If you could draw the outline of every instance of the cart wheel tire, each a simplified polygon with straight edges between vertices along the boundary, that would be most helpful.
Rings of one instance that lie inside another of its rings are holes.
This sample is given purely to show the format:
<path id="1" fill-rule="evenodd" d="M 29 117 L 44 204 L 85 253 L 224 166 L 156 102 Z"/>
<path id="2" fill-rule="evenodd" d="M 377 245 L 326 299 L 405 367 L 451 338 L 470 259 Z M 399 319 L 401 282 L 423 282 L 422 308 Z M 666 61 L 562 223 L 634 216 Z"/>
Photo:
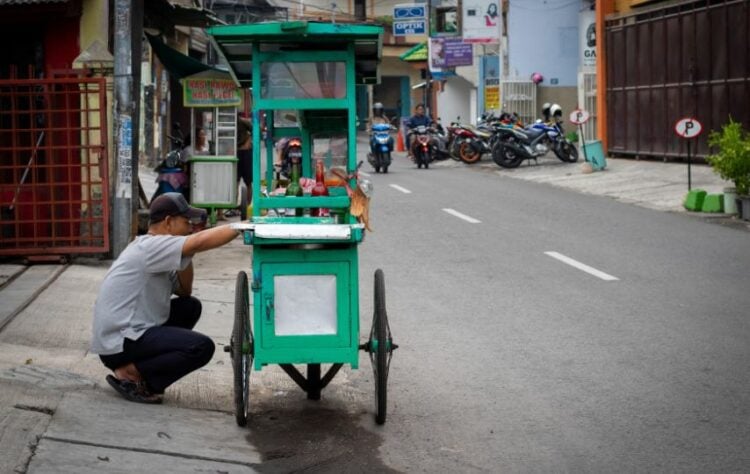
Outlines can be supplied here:
<path id="1" fill-rule="evenodd" d="M 376 423 L 380 425 L 385 424 L 387 409 L 387 382 L 390 357 L 392 350 L 391 336 L 388 324 L 385 302 L 385 296 L 384 275 L 381 269 L 375 271 L 374 286 L 374 307 L 373 324 L 370 336 L 370 342 L 371 350 L 370 355 L 374 370 L 376 411 Z"/>
<path id="2" fill-rule="evenodd" d="M 247 211 L 248 205 L 248 195 L 247 197 L 248 189 L 244 186 L 240 186 L 240 217 L 243 222 L 248 219 Z"/>
<path id="3" fill-rule="evenodd" d="M 249 317 L 249 302 L 248 279 L 246 272 L 238 272 L 235 291 L 235 317 L 232 335 L 230 340 L 231 354 L 234 376 L 234 396 L 236 421 L 239 426 L 246 426 L 249 412 L 249 381 L 253 358 L 253 337 Z"/>

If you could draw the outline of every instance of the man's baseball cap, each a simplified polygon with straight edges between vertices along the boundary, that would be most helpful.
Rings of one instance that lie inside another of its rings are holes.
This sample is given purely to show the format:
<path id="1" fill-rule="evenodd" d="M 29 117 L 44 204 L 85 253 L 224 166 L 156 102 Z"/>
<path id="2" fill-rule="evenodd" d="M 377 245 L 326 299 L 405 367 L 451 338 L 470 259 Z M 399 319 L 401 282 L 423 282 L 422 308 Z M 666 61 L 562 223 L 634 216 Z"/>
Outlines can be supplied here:
<path id="1" fill-rule="evenodd" d="M 150 224 L 154 224 L 163 220 L 168 216 L 183 216 L 188 218 L 192 224 L 198 224 L 207 220 L 207 210 L 191 207 L 187 202 L 184 196 L 181 193 L 173 192 L 162 194 L 152 201 L 149 212 L 149 216 Z"/>

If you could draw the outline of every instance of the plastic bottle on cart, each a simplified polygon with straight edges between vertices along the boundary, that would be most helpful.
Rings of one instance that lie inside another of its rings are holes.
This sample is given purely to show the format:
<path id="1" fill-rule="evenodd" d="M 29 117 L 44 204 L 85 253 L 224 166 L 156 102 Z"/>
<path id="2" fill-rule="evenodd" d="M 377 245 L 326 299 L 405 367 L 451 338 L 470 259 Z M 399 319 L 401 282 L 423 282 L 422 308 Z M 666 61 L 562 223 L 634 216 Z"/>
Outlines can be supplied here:
<path id="1" fill-rule="evenodd" d="M 328 189 L 325 183 L 325 173 L 323 161 L 319 159 L 316 162 L 316 183 L 312 190 L 311 194 L 313 197 L 320 196 L 328 196 L 329 194 Z M 313 208 L 311 211 L 311 215 L 315 217 L 324 217 L 329 216 L 329 209 L 323 208 Z"/>
<path id="2" fill-rule="evenodd" d="M 290 197 L 301 197 L 304 195 L 303 190 L 300 184 L 300 162 L 299 158 L 292 158 L 291 175 L 290 182 L 286 189 L 285 196 Z M 290 208 L 286 210 L 285 216 L 303 216 L 304 208 Z"/>

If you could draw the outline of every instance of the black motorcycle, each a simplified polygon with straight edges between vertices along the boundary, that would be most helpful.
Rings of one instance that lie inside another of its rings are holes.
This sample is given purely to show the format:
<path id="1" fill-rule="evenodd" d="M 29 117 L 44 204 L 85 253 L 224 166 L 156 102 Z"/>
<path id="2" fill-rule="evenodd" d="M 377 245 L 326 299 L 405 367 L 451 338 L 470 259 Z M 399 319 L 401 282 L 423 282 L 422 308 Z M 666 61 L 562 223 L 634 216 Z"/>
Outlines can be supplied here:
<path id="1" fill-rule="evenodd" d="M 187 155 L 185 151 L 185 144 L 179 127 L 175 125 L 175 135 L 167 135 L 171 143 L 171 149 L 159 162 L 153 170 L 158 173 L 156 179 L 157 187 L 150 201 L 162 194 L 170 192 L 177 192 L 183 194 L 189 201 L 189 184 L 187 164 Z"/>
<path id="2" fill-rule="evenodd" d="M 495 163 L 504 168 L 517 168 L 523 160 L 536 160 L 540 157 L 545 156 L 551 148 L 557 158 L 564 162 L 571 163 L 578 161 L 578 151 L 574 144 L 565 138 L 561 120 L 556 120 L 550 124 L 538 123 L 524 129 L 509 128 L 505 130 L 502 137 L 492 147 L 492 158 Z"/>
<path id="3" fill-rule="evenodd" d="M 285 142 L 280 152 L 280 174 L 287 178 L 291 178 L 291 166 L 293 159 L 302 161 L 302 148 L 301 139 L 297 137 L 294 137 Z"/>
<path id="4" fill-rule="evenodd" d="M 431 155 L 434 160 L 444 160 L 451 157 L 449 146 L 450 146 L 450 138 L 447 132 L 440 122 L 440 118 L 438 118 L 436 122 L 428 129 L 431 136 Z"/>

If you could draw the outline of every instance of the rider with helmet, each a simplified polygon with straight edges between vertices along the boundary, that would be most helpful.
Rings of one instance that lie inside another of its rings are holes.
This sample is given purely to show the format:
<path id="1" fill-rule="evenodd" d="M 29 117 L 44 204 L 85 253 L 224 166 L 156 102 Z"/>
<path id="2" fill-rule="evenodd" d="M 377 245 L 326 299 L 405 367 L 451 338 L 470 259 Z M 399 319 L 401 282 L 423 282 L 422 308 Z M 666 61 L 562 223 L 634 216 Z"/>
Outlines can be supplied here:
<path id="1" fill-rule="evenodd" d="M 372 132 L 372 126 L 378 124 L 390 124 L 390 120 L 388 118 L 384 113 L 384 107 L 382 103 L 378 102 L 373 104 L 372 112 L 373 114 L 370 123 L 370 132 Z M 375 135 L 371 133 L 370 144 L 371 146 L 371 150 L 374 154 L 376 145 L 375 139 Z M 391 137 L 388 143 L 389 149 L 392 150 L 393 148 L 393 138 Z"/>

